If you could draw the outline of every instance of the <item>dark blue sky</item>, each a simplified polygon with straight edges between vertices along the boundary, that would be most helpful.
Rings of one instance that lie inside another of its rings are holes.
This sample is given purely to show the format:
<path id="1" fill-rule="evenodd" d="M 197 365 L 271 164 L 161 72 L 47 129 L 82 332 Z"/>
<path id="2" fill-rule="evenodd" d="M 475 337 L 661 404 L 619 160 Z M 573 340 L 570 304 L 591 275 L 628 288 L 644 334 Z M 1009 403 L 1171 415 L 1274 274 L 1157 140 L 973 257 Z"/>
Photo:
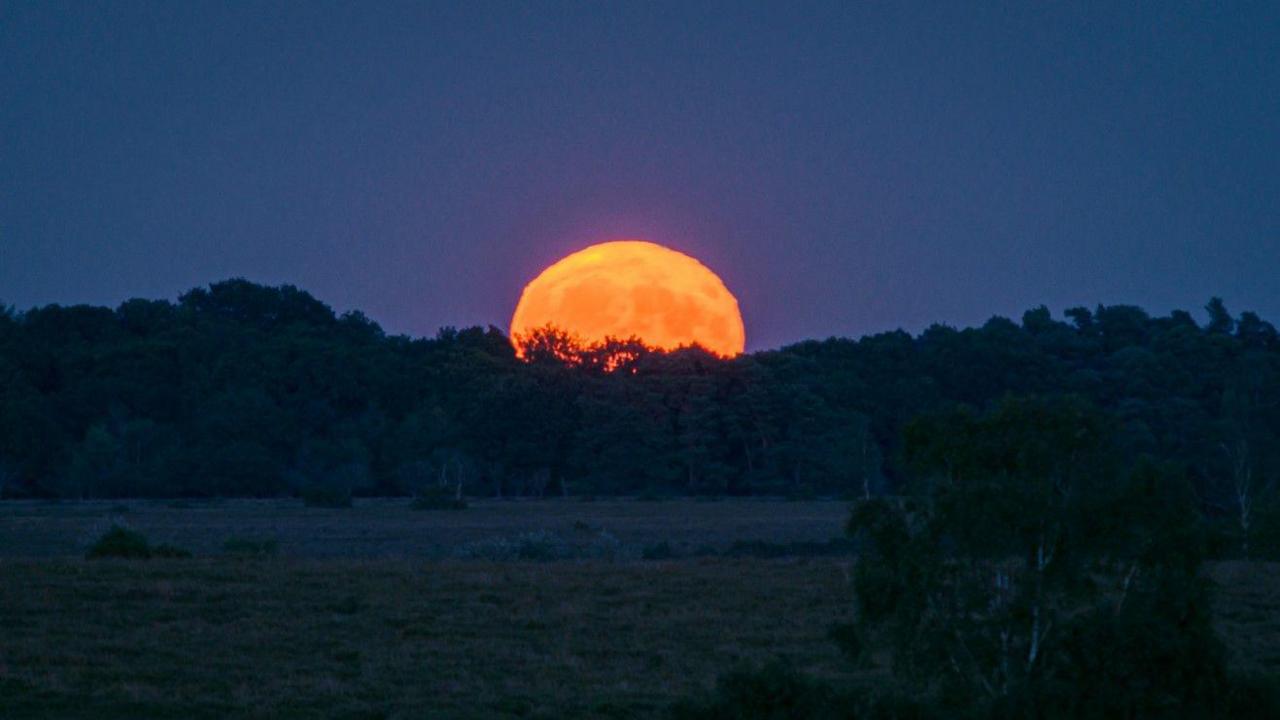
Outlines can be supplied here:
<path id="1" fill-rule="evenodd" d="M 982 321 L 1037 305 L 1136 303 L 1161 314 L 1176 306 L 1199 310 L 1211 294 L 1280 321 L 1280 3 L 1043 3 L 975 4 L 735 3 L 410 3 L 17 3 L 0 0 L 0 300 L 22 308 L 51 302 L 117 303 L 131 296 L 164 297 L 228 276 L 298 284 L 341 310 L 359 308 L 393 332 L 433 334 L 439 325 L 506 324 L 522 284 L 555 259 L 593 241 L 641 236 L 693 254 L 718 271 L 741 300 L 752 350 L 813 337 Z"/>

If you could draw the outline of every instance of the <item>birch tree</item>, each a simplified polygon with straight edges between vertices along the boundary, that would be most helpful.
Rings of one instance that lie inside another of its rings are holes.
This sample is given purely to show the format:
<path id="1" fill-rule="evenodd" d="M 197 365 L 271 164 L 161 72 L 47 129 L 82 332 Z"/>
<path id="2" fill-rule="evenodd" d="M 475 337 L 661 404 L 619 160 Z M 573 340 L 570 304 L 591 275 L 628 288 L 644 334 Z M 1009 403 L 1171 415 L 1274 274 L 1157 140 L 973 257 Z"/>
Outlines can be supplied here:
<path id="1" fill-rule="evenodd" d="M 978 696 L 993 704 L 1009 703 L 1054 677 L 1064 649 L 1079 639 L 1082 608 L 1105 608 L 1107 622 L 1136 613 L 1135 603 L 1149 612 L 1153 588 L 1194 576 L 1195 543 L 1184 534 L 1195 518 L 1190 486 L 1171 469 L 1123 468 L 1112 442 L 1114 423 L 1083 401 L 1069 399 L 1008 399 L 986 414 L 963 411 L 925 418 L 908 428 L 905 452 L 918 477 L 913 495 L 901 499 L 862 501 L 852 515 L 849 531 L 865 548 L 854 575 L 860 622 L 844 633 L 847 646 L 862 651 L 887 644 L 895 671 L 929 692 Z M 1190 548 L 1182 555 L 1169 548 Z"/>

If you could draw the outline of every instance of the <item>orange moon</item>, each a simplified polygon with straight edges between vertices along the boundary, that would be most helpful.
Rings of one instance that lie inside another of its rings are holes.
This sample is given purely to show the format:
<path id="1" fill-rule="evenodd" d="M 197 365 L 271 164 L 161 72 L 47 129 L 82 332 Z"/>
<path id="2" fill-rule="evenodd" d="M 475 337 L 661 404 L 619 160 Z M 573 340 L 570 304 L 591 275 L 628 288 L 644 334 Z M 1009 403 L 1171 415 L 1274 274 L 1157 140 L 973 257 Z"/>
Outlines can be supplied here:
<path id="1" fill-rule="evenodd" d="M 625 339 L 635 336 L 650 346 L 667 349 L 696 344 L 726 358 L 744 352 L 745 332 L 738 302 L 717 275 L 693 257 L 647 241 L 623 240 L 596 244 L 565 257 L 542 272 L 524 288 L 511 322 L 510 335 L 515 340 L 549 324 L 576 336 L 581 342 L 594 343 L 609 337 Z"/>

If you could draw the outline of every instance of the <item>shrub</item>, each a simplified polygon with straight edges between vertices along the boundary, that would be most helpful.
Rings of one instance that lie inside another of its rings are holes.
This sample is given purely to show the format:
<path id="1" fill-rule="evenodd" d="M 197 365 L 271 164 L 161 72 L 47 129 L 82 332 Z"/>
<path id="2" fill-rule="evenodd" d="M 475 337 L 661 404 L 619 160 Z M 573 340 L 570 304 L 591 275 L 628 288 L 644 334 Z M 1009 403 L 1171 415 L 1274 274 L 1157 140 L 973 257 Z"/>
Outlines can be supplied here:
<path id="1" fill-rule="evenodd" d="M 91 546 L 86 555 L 87 559 L 95 559 L 112 557 L 119 558 L 145 559 L 151 557 L 151 549 L 145 535 L 118 525 L 114 525 Z"/>
<path id="2" fill-rule="evenodd" d="M 257 539 L 233 537 L 226 540 L 223 545 L 223 550 L 225 554 L 243 557 L 265 557 L 274 556 L 278 550 L 278 541 L 274 539 Z"/>
<path id="3" fill-rule="evenodd" d="M 158 558 L 190 558 L 192 553 L 169 544 L 163 544 L 153 547 L 143 534 L 118 525 L 114 525 L 87 550 L 86 559 L 114 558 L 141 559 Z"/>
<path id="4" fill-rule="evenodd" d="M 516 556 L 519 560 L 550 560 L 561 559 L 569 557 L 572 551 L 560 538 L 550 533 L 534 531 L 518 538 Z"/>
<path id="5" fill-rule="evenodd" d="M 733 672 L 721 678 L 713 695 L 702 701 L 684 701 L 674 706 L 671 713 L 673 720 L 815 720 L 831 718 L 854 717 L 852 712 L 841 712 L 839 699 L 830 687 L 797 672 L 781 662 L 775 661 L 758 670 L 742 670 Z"/>
<path id="6" fill-rule="evenodd" d="M 1230 678 L 1230 688 L 1226 698 L 1224 713 L 1233 718 L 1273 718 L 1280 717 L 1280 675 L 1235 675 Z"/>
<path id="7" fill-rule="evenodd" d="M 665 560 L 675 558 L 676 554 L 671 544 L 667 541 L 663 541 L 658 543 L 645 546 L 642 551 L 641 556 L 643 560 Z"/>
<path id="8" fill-rule="evenodd" d="M 1249 540 L 1250 554 L 1251 558 L 1273 561 L 1280 560 L 1280 500 L 1273 499 L 1270 503 L 1265 504 L 1259 509 Z"/>
<path id="9" fill-rule="evenodd" d="M 456 496 L 455 491 L 447 487 L 429 486 L 422 489 L 413 500 L 411 507 L 415 510 L 460 510 L 468 508 L 465 500 Z"/>
<path id="10" fill-rule="evenodd" d="M 719 678 L 714 693 L 699 699 L 685 699 L 672 706 L 670 713 L 671 720 L 941 720 L 962 716 L 945 708 L 932 707 L 916 698 L 902 695 L 892 685 L 838 690 L 828 683 L 795 670 L 782 661 L 776 660 L 758 669 L 737 670 Z"/>

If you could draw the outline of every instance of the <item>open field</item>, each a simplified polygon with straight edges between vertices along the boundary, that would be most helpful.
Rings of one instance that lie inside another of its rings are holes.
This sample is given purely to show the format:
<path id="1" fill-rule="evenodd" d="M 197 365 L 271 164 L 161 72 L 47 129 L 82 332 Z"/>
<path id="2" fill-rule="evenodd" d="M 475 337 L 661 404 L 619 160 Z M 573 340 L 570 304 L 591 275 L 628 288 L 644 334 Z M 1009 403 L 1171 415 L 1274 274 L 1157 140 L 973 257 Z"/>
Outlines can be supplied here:
<path id="1" fill-rule="evenodd" d="M 177 542 L 197 552 L 194 560 L 80 560 L 86 534 L 106 518 L 107 505 L 4 505 L 0 575 L 0 718 L 296 717 L 397 718 L 655 718 L 677 697 L 707 688 L 728 668 L 780 656 L 817 675 L 839 680 L 852 672 L 825 635 L 830 625 L 850 617 L 850 557 L 760 559 L 708 556 L 662 561 L 605 560 L 506 561 L 443 559 L 451 550 L 489 535 L 548 530 L 571 536 L 574 523 L 611 527 L 626 547 L 654 543 L 723 545 L 744 539 L 793 542 L 831 537 L 844 515 L 839 503 L 726 502 L 497 503 L 458 513 L 413 513 L 388 503 L 365 503 L 353 511 L 307 510 L 290 503 L 232 503 L 187 509 L 131 502 L 127 518 L 156 541 Z M 1259 563 L 1223 563 L 1210 569 L 1219 586 L 1216 614 L 1234 664 L 1242 669 L 1280 669 L 1280 566 Z M 269 528 L 280 543 L 279 556 L 249 559 L 228 556 L 219 548 L 227 535 L 266 536 Z M 23 545 L 27 558 L 13 545 L 27 530 L 40 542 Z M 337 557 L 348 542 L 354 557 Z"/>
<path id="2" fill-rule="evenodd" d="M 834 561 L 705 560 L 648 563 L 325 561 L 5 561 L 0 566 L 0 706 L 6 717 L 397 717 L 496 718 L 655 717 L 676 697 L 703 687 L 733 664 L 784 655 L 825 676 L 846 671 L 825 630 L 847 613 L 847 580 Z"/>
<path id="3" fill-rule="evenodd" d="M 776 501 L 752 499 L 642 501 L 626 500 L 576 501 L 474 501 L 466 511 L 414 511 L 407 499 L 358 500 L 351 509 L 310 509 L 297 500 L 145 501 L 60 503 L 0 502 L 0 558 L 77 557 L 114 522 L 145 533 L 153 542 L 174 544 L 201 556 L 220 554 L 227 539 L 244 538 L 277 542 L 280 556 L 316 558 L 470 558 L 510 541 L 536 536 L 550 542 L 572 546 L 588 554 L 638 558 L 645 546 L 667 542 L 681 555 L 718 553 L 736 542 L 762 541 L 771 543 L 824 542 L 841 535 L 849 504 L 839 501 Z"/>

